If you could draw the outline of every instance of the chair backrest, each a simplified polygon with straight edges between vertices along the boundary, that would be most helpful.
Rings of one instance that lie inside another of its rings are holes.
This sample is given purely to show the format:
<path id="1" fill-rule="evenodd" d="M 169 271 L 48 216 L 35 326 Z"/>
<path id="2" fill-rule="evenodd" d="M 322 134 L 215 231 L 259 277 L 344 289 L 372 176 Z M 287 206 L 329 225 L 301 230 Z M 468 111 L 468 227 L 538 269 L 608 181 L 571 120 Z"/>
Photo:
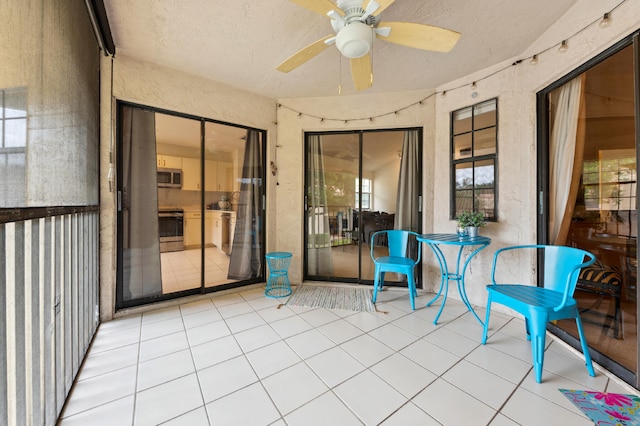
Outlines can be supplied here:
<path id="1" fill-rule="evenodd" d="M 566 292 L 567 297 L 572 297 L 575 289 L 580 269 L 594 263 L 595 257 L 590 253 L 584 250 L 572 247 L 564 246 L 550 246 L 544 246 L 544 287 L 553 290 L 560 292 Z"/>
<path id="2" fill-rule="evenodd" d="M 370 243 L 371 251 L 371 256 L 375 261 L 374 252 L 374 242 L 377 237 L 384 235 L 386 235 L 388 247 L 388 255 L 395 257 L 412 257 L 407 255 L 409 244 L 410 236 L 418 237 L 416 232 L 404 230 L 381 230 L 372 234 Z M 417 243 L 417 259 L 412 259 L 416 262 L 420 260 L 420 252 L 421 250 L 420 243 Z"/>
<path id="3" fill-rule="evenodd" d="M 578 277 L 581 269 L 594 263 L 596 257 L 591 253 L 581 249 L 565 246 L 541 245 L 520 245 L 505 247 L 500 249 L 495 252 L 491 275 L 492 283 L 496 284 L 496 270 L 500 254 L 507 251 L 526 249 L 541 249 L 544 257 L 544 279 L 543 284 L 545 289 L 553 290 L 562 293 L 563 297 L 561 303 L 553 309 L 557 311 L 562 309 L 570 298 L 572 297 L 575 290 Z"/>

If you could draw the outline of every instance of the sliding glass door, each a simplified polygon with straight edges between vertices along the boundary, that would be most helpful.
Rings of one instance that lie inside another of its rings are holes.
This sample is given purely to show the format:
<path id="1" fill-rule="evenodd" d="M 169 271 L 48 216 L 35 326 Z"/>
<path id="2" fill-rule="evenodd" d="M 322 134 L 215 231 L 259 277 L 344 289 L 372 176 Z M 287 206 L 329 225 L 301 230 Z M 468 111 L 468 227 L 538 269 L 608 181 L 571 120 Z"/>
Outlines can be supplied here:
<path id="1" fill-rule="evenodd" d="M 419 159 L 421 154 L 421 129 L 375 131 L 311 133 L 305 134 L 305 189 L 305 279 L 348 282 L 373 283 L 373 263 L 371 259 L 371 236 L 375 231 L 383 229 L 403 229 L 420 231 L 420 218 L 421 172 Z M 387 281 L 406 286 L 405 277 L 390 274 Z M 374 253 L 385 250 L 384 241 L 375 241 L 373 245 Z"/>
<path id="2" fill-rule="evenodd" d="M 122 308 L 188 295 L 235 287 L 265 280 L 263 211 L 265 132 L 213 121 L 119 103 L 119 116 L 118 227 L 118 262 L 117 307 Z"/>
<path id="3" fill-rule="evenodd" d="M 590 63 L 587 71 L 577 72 L 540 94 L 541 146 L 541 192 L 547 201 L 540 230 L 549 243 L 584 248 L 597 256 L 597 264 L 581 272 L 575 293 L 589 345 L 595 360 L 634 386 L 638 387 L 637 255 L 638 241 L 637 134 L 638 88 L 633 85 L 638 83 L 638 64 L 634 64 L 634 45 L 628 40 Z M 560 321 L 552 329 L 569 342 L 577 346 L 577 333 L 574 321 Z"/>

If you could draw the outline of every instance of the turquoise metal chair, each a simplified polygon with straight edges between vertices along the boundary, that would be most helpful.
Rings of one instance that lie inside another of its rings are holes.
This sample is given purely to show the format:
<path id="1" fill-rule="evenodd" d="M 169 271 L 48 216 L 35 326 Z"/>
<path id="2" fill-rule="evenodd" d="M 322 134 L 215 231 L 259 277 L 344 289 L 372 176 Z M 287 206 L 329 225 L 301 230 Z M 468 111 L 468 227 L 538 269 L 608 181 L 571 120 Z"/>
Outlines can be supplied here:
<path id="1" fill-rule="evenodd" d="M 381 230 L 375 232 L 371 235 L 370 246 L 370 254 L 375 266 L 374 275 L 374 288 L 372 302 L 376 302 L 378 290 L 383 289 L 385 273 L 390 272 L 400 273 L 407 276 L 407 280 L 411 306 L 412 310 L 415 310 L 416 283 L 415 278 L 415 266 L 420 262 L 421 254 L 421 244 L 414 239 L 411 239 L 417 243 L 417 258 L 413 259 L 407 255 L 410 240 L 410 236 L 417 237 L 417 233 L 411 231 L 401 230 Z M 386 243 L 388 247 L 388 255 L 375 257 L 374 251 L 376 246 L 375 242 L 377 238 Z"/>
<path id="2" fill-rule="evenodd" d="M 503 248 L 497 251 L 494 256 L 491 274 L 491 284 L 487 285 L 488 296 L 482 342 L 483 346 L 486 342 L 492 303 L 499 303 L 516 311 L 525 317 L 527 340 L 531 341 L 533 364 L 537 383 L 541 382 L 545 346 L 546 326 L 549 321 L 571 318 L 575 319 L 588 372 L 591 377 L 595 375 L 576 301 L 573 296 L 580 270 L 594 263 L 596 256 L 586 251 L 572 247 L 543 245 L 522 245 Z M 539 250 L 544 260 L 544 287 L 519 284 L 496 284 L 496 269 L 502 253 L 515 250 Z"/>

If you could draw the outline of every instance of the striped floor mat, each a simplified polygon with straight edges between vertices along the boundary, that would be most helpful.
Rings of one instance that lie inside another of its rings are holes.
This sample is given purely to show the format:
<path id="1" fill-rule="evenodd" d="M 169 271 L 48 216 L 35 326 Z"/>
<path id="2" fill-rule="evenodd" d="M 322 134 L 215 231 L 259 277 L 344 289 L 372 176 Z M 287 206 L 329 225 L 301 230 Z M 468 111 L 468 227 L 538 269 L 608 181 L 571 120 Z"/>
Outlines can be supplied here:
<path id="1" fill-rule="evenodd" d="M 337 309 L 367 312 L 376 312 L 375 305 L 371 302 L 371 290 L 366 288 L 337 287 L 325 286 L 299 285 L 284 305 L 291 306 L 320 307 L 330 309 Z"/>

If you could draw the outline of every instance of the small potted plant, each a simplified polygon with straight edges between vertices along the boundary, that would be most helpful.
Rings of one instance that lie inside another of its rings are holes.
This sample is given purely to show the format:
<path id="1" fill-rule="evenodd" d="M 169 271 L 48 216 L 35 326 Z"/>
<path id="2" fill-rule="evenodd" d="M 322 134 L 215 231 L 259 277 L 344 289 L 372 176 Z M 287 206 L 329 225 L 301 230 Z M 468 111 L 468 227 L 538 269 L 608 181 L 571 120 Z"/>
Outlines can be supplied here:
<path id="1" fill-rule="evenodd" d="M 466 233 L 469 237 L 476 237 L 478 234 L 478 228 L 485 225 L 485 221 L 483 212 L 475 211 L 462 211 L 458 216 L 458 229 L 465 229 Z"/>

